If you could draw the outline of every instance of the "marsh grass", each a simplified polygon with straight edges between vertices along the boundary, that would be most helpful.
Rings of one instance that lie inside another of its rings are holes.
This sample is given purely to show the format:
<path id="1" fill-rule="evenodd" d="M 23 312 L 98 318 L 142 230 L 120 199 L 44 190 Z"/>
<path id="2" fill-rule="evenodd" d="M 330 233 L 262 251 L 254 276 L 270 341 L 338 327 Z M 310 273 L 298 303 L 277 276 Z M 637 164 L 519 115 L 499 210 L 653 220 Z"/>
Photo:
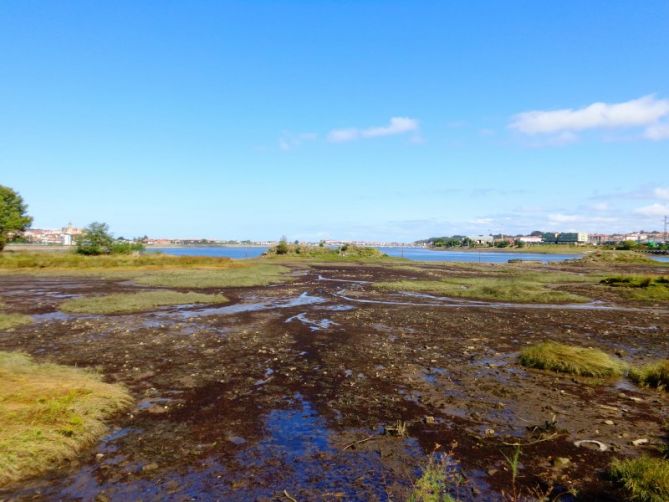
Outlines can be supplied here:
<path id="1" fill-rule="evenodd" d="M 629 373 L 630 378 L 638 385 L 658 388 L 669 392 L 669 358 L 644 365 L 636 368 L 632 368 Z"/>
<path id="2" fill-rule="evenodd" d="M 412 291 L 433 293 L 453 297 L 458 297 L 494 301 L 504 301 L 522 303 L 571 303 L 588 302 L 588 298 L 568 292 L 556 290 L 543 283 L 516 277 L 468 277 L 466 278 L 446 278 L 439 280 L 404 280 L 389 282 L 380 282 L 375 284 L 376 288 L 398 291 Z"/>
<path id="3" fill-rule="evenodd" d="M 280 265 L 256 262 L 247 266 L 223 269 L 200 269 L 178 270 L 168 270 L 143 274 L 135 278 L 135 282 L 142 285 L 181 288 L 204 288 L 261 286 L 285 282 L 291 280 L 288 268 Z"/>
<path id="4" fill-rule="evenodd" d="M 119 293 L 107 295 L 77 298 L 65 301 L 60 305 L 60 309 L 65 312 L 99 314 L 126 313 L 145 311 L 161 306 L 206 303 L 224 303 L 229 300 L 223 295 L 206 294 L 190 292 L 186 293 L 166 290 L 149 291 L 134 293 Z"/>
<path id="5" fill-rule="evenodd" d="M 82 449 L 88 447 L 106 431 L 104 420 L 130 405 L 132 399 L 124 387 L 102 382 L 100 375 L 88 371 L 52 364 L 36 364 L 25 354 L 0 352 L 0 486 L 38 474 L 56 466 L 62 461 L 74 458 Z"/>
<path id="6" fill-rule="evenodd" d="M 448 492 L 452 489 L 456 490 L 464 482 L 461 477 L 452 467 L 448 465 L 448 457 L 445 455 L 441 455 L 439 460 L 435 459 L 435 455 L 432 455 L 424 468 L 420 477 L 414 484 L 411 494 L 408 498 L 408 502 L 457 502 L 459 498 L 455 498 Z"/>
<path id="7" fill-rule="evenodd" d="M 13 328 L 24 325 L 30 324 L 32 320 L 31 316 L 22 314 L 14 313 L 6 314 L 8 313 L 0 313 L 0 330 L 4 330 Z"/>
<path id="8" fill-rule="evenodd" d="M 608 377 L 620 375 L 624 372 L 626 367 L 623 362 L 612 357 L 598 349 L 573 346 L 549 341 L 527 347 L 520 352 L 520 363 L 527 367 L 566 373 L 580 376 L 597 377 Z"/>
<path id="9" fill-rule="evenodd" d="M 9 271 L 31 271 L 55 269 L 75 270 L 80 269 L 121 269 L 177 267 L 226 267 L 245 266 L 228 258 L 218 257 L 188 256 L 175 256 L 152 253 L 137 255 L 113 255 L 87 256 L 72 252 L 54 253 L 46 252 L 2 252 L 0 256 L 0 270 Z"/>
<path id="10" fill-rule="evenodd" d="M 576 260 L 572 263 L 579 264 L 602 264 L 606 265 L 629 264 L 644 264 L 662 266 L 663 264 L 641 253 L 630 251 L 626 251 L 618 250 L 614 251 L 608 250 L 600 250 L 587 254 L 578 260 Z"/>
<path id="11" fill-rule="evenodd" d="M 638 458 L 621 460 L 617 459 L 613 461 L 609 471 L 612 479 L 625 487 L 629 494 L 629 500 L 644 502 L 666 502 L 669 498 L 669 460 L 644 456 Z"/>
<path id="12" fill-rule="evenodd" d="M 622 276 L 612 276 L 604 278 L 599 283 L 614 288 L 625 298 L 645 302 L 669 301 L 669 278 L 665 276 L 655 276 L 626 275 Z"/>

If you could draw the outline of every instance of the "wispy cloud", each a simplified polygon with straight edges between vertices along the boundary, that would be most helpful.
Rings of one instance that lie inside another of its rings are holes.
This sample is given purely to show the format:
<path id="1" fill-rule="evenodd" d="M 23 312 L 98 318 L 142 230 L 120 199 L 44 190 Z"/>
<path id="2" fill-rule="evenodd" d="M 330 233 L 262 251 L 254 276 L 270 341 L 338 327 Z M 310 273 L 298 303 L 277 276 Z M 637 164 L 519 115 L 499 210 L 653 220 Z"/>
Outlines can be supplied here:
<path id="1" fill-rule="evenodd" d="M 298 147 L 303 143 L 316 140 L 319 136 L 315 133 L 310 132 L 298 133 L 293 133 L 286 131 L 284 131 L 278 141 L 279 148 L 284 151 L 289 151 L 294 149 Z"/>
<path id="2" fill-rule="evenodd" d="M 609 223 L 617 221 L 616 217 L 599 216 L 595 216 L 580 214 L 573 214 L 553 213 L 548 215 L 548 221 L 552 223 Z"/>
<path id="3" fill-rule="evenodd" d="M 596 102 L 584 107 L 575 109 L 537 110 L 523 112 L 513 116 L 509 124 L 509 128 L 529 136 L 542 135 L 550 136 L 557 139 L 557 143 L 571 142 L 577 138 L 577 133 L 590 130 L 642 128 L 642 137 L 647 139 L 658 140 L 669 138 L 669 99 L 658 99 L 653 95 L 648 95 L 640 98 L 618 103 Z"/>
<path id="4" fill-rule="evenodd" d="M 650 217 L 656 217 L 669 215 L 669 204 L 653 203 L 653 204 L 635 209 L 634 212 L 640 215 Z"/>
<path id="5" fill-rule="evenodd" d="M 383 126 L 375 126 L 361 129 L 357 128 L 332 129 L 327 136 L 328 141 L 335 143 L 347 142 L 359 139 L 383 137 L 410 133 L 414 132 L 414 137 L 418 138 L 419 122 L 415 119 L 407 117 L 392 117 L 387 125 Z"/>
<path id="6" fill-rule="evenodd" d="M 659 199 L 669 200 L 669 187 L 656 187 L 653 192 L 655 196 Z"/>

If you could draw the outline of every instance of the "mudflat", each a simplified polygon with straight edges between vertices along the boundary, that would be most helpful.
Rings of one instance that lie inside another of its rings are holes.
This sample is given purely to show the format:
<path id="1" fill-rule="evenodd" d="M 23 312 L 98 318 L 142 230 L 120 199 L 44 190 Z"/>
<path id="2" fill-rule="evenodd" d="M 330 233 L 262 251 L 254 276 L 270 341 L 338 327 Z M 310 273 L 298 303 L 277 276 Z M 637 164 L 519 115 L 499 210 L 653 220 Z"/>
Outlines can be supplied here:
<path id="1" fill-rule="evenodd" d="M 145 285 L 137 278 L 7 272 L 0 276 L 0 295 L 6 311 L 32 316 L 32 323 L 0 331 L 0 351 L 24 351 L 40 361 L 100 369 L 106 381 L 125 384 L 137 402 L 134 408 L 111 421 L 109 434 L 75 460 L 46 474 L 0 489 L 0 499 L 94 499 L 357 500 L 405 500 L 430 459 L 440 455 L 458 479 L 449 491 L 460 500 L 502 500 L 515 490 L 527 497 L 570 492 L 585 500 L 621 500 L 625 493 L 605 475 L 614 458 L 634 457 L 667 444 L 668 393 L 636 385 L 624 375 L 610 378 L 588 378 L 521 366 L 518 355 L 527 346 L 546 341 L 600 349 L 630 367 L 665 358 L 669 352 L 669 302 L 657 291 L 645 298 L 633 290 L 601 281 L 610 276 L 666 278 L 667 266 L 643 264 L 616 265 L 615 269 L 587 264 L 460 265 L 395 262 L 294 262 L 281 262 L 291 280 L 258 286 L 235 287 L 169 288 L 173 291 L 220 295 L 221 303 L 154 306 L 147 311 L 112 314 L 61 312 L 60 303 L 82 297 L 162 290 L 160 285 Z M 490 299 L 491 293 L 476 296 L 490 285 L 473 282 L 480 278 L 502 279 L 519 275 L 518 289 L 534 280 L 538 300 L 520 303 L 511 298 Z M 519 476 L 513 482 L 509 459 L 519 447 Z M 556 303 L 542 303 L 543 288 L 551 289 L 548 297 L 566 300 Z M 444 288 L 459 291 L 455 296 L 444 295 Z"/>

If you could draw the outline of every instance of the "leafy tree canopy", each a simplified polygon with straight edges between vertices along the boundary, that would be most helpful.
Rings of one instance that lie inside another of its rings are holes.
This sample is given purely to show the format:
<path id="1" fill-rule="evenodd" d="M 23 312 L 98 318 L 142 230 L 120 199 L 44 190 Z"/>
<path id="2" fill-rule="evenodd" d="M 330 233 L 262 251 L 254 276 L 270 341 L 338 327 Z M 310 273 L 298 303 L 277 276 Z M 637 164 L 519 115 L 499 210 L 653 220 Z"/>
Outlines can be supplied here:
<path id="1" fill-rule="evenodd" d="M 27 206 L 20 195 L 12 189 L 6 186 L 0 185 L 0 252 L 3 249 L 10 235 L 24 231 L 32 224 L 32 218 L 27 213 Z"/>
<path id="2" fill-rule="evenodd" d="M 111 254 L 113 238 L 109 231 L 109 227 L 106 223 L 94 222 L 85 228 L 77 240 L 77 250 L 78 254 L 91 255 Z"/>

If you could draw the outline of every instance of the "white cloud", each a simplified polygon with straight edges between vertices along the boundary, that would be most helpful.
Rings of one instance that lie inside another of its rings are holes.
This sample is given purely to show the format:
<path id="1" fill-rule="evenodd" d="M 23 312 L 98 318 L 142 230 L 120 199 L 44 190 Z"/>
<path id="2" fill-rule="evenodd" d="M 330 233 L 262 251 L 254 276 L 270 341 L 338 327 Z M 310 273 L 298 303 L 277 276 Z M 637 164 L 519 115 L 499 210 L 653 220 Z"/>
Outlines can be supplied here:
<path id="1" fill-rule="evenodd" d="M 609 208 L 609 204 L 606 202 L 599 202 L 597 203 L 593 203 L 591 206 L 592 209 L 596 211 L 607 211 Z"/>
<path id="2" fill-rule="evenodd" d="M 644 136 L 649 139 L 654 140 L 658 140 L 669 139 L 669 123 L 658 123 L 649 127 L 644 131 Z"/>
<path id="3" fill-rule="evenodd" d="M 492 224 L 494 220 L 491 218 L 478 218 L 471 221 L 470 222 L 471 224 L 480 225 L 488 225 Z"/>
<path id="4" fill-rule="evenodd" d="M 654 192 L 655 197 L 662 199 L 669 200 L 669 187 L 659 187 L 655 188 L 653 194 Z"/>
<path id="5" fill-rule="evenodd" d="M 617 218 L 602 216 L 594 216 L 575 214 L 552 213 L 548 215 L 548 220 L 552 223 L 608 223 L 617 221 Z"/>
<path id="6" fill-rule="evenodd" d="M 407 117 L 392 117 L 387 126 L 376 126 L 363 129 L 353 128 L 339 129 L 335 129 L 329 132 L 327 137 L 328 141 L 337 143 L 350 141 L 362 138 L 371 138 L 388 136 L 402 134 L 412 132 L 417 132 L 419 128 L 418 120 Z"/>
<path id="7" fill-rule="evenodd" d="M 650 217 L 661 216 L 669 215 L 669 205 L 662 204 L 658 203 L 655 203 L 650 205 L 635 209 L 634 212 L 641 215 Z"/>
<path id="8" fill-rule="evenodd" d="M 329 142 L 343 142 L 350 141 L 356 139 L 360 136 L 359 130 L 352 128 L 347 129 L 339 129 L 330 131 L 327 137 Z"/>
<path id="9" fill-rule="evenodd" d="M 645 128 L 643 136 L 650 139 L 663 139 L 669 137 L 669 125 L 659 121 L 664 118 L 669 117 L 669 99 L 656 99 L 652 94 L 640 98 L 620 103 L 609 103 L 597 102 L 578 109 L 537 110 L 520 113 L 512 117 L 509 127 L 527 135 L 573 133 L 586 130 L 640 127 Z"/>
<path id="10" fill-rule="evenodd" d="M 305 133 L 297 133 L 297 134 L 284 131 L 278 141 L 279 148 L 284 151 L 289 151 L 299 147 L 302 143 L 316 140 L 318 136 L 316 133 L 307 132 Z"/>

